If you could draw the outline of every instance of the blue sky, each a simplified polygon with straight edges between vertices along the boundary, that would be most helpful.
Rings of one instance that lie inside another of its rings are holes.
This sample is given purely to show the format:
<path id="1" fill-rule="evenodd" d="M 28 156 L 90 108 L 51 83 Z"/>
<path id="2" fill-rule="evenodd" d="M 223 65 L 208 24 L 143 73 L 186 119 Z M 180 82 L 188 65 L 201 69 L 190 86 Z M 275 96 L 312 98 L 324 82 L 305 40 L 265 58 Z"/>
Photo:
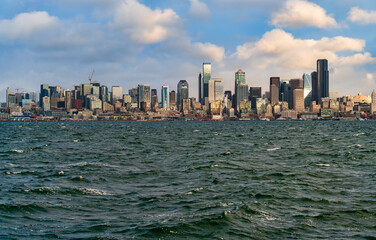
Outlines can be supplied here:
<path id="1" fill-rule="evenodd" d="M 167 84 L 174 90 L 180 79 L 187 79 L 190 85 L 190 96 L 197 97 L 197 77 L 203 62 L 210 61 L 213 65 L 213 77 L 220 77 L 224 79 L 225 89 L 234 90 L 234 73 L 240 68 L 246 72 L 247 83 L 251 86 L 262 86 L 264 91 L 268 90 L 269 77 L 278 76 L 286 80 L 300 77 L 315 70 L 315 63 L 317 58 L 328 58 L 330 66 L 330 90 L 339 92 L 343 95 L 354 95 L 360 92 L 368 96 L 375 87 L 376 71 L 375 63 L 376 49 L 376 2 L 369 0 L 350 1 L 346 0 L 317 1 L 297 0 L 96 0 L 3 0 L 0 12 L 0 101 L 4 101 L 5 87 L 20 88 L 27 91 L 38 91 L 40 83 L 59 85 L 70 89 L 75 85 L 86 82 L 92 70 L 97 70 L 93 79 L 108 86 L 119 85 L 125 90 L 133 87 L 140 83 L 149 84 L 160 91 L 162 85 Z"/>

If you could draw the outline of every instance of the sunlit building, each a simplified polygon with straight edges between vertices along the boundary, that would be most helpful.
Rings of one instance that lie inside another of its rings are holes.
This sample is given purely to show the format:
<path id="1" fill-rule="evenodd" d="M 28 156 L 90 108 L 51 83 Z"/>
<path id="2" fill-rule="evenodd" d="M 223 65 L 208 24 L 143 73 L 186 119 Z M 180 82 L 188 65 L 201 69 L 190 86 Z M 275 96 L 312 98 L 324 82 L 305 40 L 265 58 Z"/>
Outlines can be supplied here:
<path id="1" fill-rule="evenodd" d="M 303 79 L 304 97 L 304 106 L 305 108 L 309 108 L 311 104 L 312 100 L 312 82 L 311 75 L 307 74 L 305 74 L 303 75 Z"/>
<path id="2" fill-rule="evenodd" d="M 166 110 L 168 110 L 170 107 L 170 98 L 169 93 L 170 95 L 169 86 L 165 85 L 163 86 L 162 87 L 161 94 L 162 108 Z"/>

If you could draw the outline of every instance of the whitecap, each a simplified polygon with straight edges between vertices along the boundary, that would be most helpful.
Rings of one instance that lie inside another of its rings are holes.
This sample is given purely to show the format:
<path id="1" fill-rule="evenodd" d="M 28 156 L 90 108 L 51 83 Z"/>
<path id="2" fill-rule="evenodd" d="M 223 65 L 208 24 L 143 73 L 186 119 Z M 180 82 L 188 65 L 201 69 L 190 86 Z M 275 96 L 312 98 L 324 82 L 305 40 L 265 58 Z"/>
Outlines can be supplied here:
<path id="1" fill-rule="evenodd" d="M 10 152 L 20 153 L 24 153 L 26 151 L 22 150 L 16 150 L 18 149 L 14 150 L 10 150 Z"/>
<path id="2" fill-rule="evenodd" d="M 277 148 L 267 149 L 267 151 L 273 151 L 280 150 L 282 148 L 278 147 Z"/>
<path id="3" fill-rule="evenodd" d="M 330 167 L 330 164 L 316 164 L 316 166 Z"/>
<path id="4" fill-rule="evenodd" d="M 58 171 L 58 175 L 64 175 L 64 171 L 60 171 L 59 173 Z"/>
<path id="5" fill-rule="evenodd" d="M 358 136 L 365 135 L 365 133 L 361 132 L 363 133 L 354 134 L 353 136 L 357 137 Z"/>
<path id="6" fill-rule="evenodd" d="M 223 207 L 226 207 L 234 205 L 234 203 L 221 203 L 222 208 Z"/>
<path id="7" fill-rule="evenodd" d="M 200 132 L 200 130 L 193 130 L 193 132 Z"/>
<path id="8" fill-rule="evenodd" d="M 192 191 L 197 192 L 204 190 L 203 189 L 205 188 L 201 187 L 199 188 L 197 188 Z"/>
<path id="9" fill-rule="evenodd" d="M 75 141 L 72 141 L 76 143 L 80 141 L 78 140 L 74 140 Z"/>
<path id="10" fill-rule="evenodd" d="M 211 165 L 211 168 L 219 167 L 219 165 L 217 164 L 213 165 Z"/>
<path id="11" fill-rule="evenodd" d="M 91 188 L 81 188 L 80 191 L 81 189 L 84 193 L 96 195 L 112 195 L 110 194 L 105 191 Z"/>

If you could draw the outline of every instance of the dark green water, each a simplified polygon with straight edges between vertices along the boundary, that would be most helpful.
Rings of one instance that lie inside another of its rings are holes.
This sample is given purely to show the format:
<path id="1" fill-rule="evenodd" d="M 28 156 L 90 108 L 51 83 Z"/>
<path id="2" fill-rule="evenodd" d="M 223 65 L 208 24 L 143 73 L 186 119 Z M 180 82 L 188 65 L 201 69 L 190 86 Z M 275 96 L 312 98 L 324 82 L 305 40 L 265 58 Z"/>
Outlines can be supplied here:
<path id="1" fill-rule="evenodd" d="M 0 239 L 167 239 L 376 239 L 376 122 L 156 122 L 8 123 L 0 123 Z"/>

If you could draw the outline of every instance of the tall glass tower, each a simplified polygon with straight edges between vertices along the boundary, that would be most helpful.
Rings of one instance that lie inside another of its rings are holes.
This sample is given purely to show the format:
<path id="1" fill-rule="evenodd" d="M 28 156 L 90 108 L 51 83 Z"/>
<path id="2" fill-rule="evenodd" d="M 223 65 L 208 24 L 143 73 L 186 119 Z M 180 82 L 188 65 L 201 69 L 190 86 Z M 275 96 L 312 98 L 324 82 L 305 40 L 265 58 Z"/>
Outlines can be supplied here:
<path id="1" fill-rule="evenodd" d="M 169 90 L 169 86 L 165 85 L 163 86 L 162 87 L 161 95 L 162 99 L 162 108 L 166 110 L 170 108 L 170 99 Z"/>
<path id="2" fill-rule="evenodd" d="M 240 69 L 235 73 L 235 86 L 242 83 L 244 84 L 246 83 L 245 76 L 245 72 Z"/>
<path id="3" fill-rule="evenodd" d="M 302 78 L 303 78 L 304 97 L 304 104 L 305 108 L 306 108 L 310 107 L 312 100 L 312 82 L 311 75 L 307 74 L 304 74 Z"/>
<path id="4" fill-rule="evenodd" d="M 203 72 L 202 76 L 203 88 L 203 103 L 205 103 L 205 98 L 208 98 L 209 96 L 209 81 L 211 78 L 211 63 L 203 63 Z"/>
<path id="5" fill-rule="evenodd" d="M 189 86 L 187 81 L 185 80 L 180 80 L 177 86 L 177 102 L 178 110 L 181 110 L 182 108 L 183 100 L 189 98 Z"/>

